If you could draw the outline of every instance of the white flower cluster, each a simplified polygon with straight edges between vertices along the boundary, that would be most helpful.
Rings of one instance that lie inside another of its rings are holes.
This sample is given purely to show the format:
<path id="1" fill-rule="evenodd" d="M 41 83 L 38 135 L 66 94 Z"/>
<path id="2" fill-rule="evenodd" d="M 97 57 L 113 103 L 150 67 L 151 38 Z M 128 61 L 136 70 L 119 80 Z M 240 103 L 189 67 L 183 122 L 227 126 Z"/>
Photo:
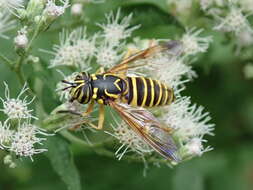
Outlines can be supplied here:
<path id="1" fill-rule="evenodd" d="M 248 20 L 248 16 L 253 14 L 253 1 L 249 0 L 232 0 L 228 1 L 222 0 L 209 0 L 211 1 L 204 0 L 200 0 L 200 4 L 203 11 L 214 18 L 217 24 L 214 27 L 215 31 L 216 30 L 232 33 L 236 38 L 236 42 L 240 50 L 242 47 L 246 47 L 253 44 L 253 29 Z"/>
<path id="2" fill-rule="evenodd" d="M 69 5 L 69 0 L 59 0 L 62 5 L 57 5 L 55 4 L 55 0 L 47 0 L 47 3 L 44 11 L 47 16 L 52 18 L 53 19 L 54 19 L 62 15 L 65 11 L 65 10 Z"/>
<path id="3" fill-rule="evenodd" d="M 197 30 L 195 27 L 186 31 L 178 42 L 173 40 L 169 43 L 175 43 L 173 48 L 172 48 L 167 52 L 158 54 L 148 59 L 142 60 L 140 61 L 145 63 L 145 69 L 130 72 L 130 74 L 137 74 L 137 75 L 141 74 L 146 73 L 156 79 L 156 78 L 170 85 L 174 89 L 176 90 L 176 95 L 178 91 L 182 90 L 182 84 L 187 82 L 195 77 L 196 77 L 196 73 L 192 69 L 191 65 L 189 63 L 192 56 L 197 54 L 206 52 L 209 46 L 212 41 L 212 37 L 210 36 L 201 37 L 202 29 Z M 142 49 L 148 48 L 151 42 L 147 40 L 135 40 L 135 44 L 131 44 L 128 48 L 133 51 L 137 51 L 139 49 L 138 44 L 142 44 Z M 154 43 L 159 43 L 157 42 L 151 41 Z"/>
<path id="4" fill-rule="evenodd" d="M 91 59 L 95 59 L 98 64 L 105 67 L 111 67 L 119 61 L 122 56 L 122 48 L 120 48 L 122 40 L 123 40 L 130 36 L 132 31 L 138 28 L 138 26 L 132 27 L 128 27 L 130 26 L 129 22 L 132 16 L 132 15 L 127 16 L 120 20 L 120 12 L 119 10 L 115 16 L 111 13 L 106 16 L 107 20 L 107 24 L 98 24 L 102 29 L 102 34 L 96 34 L 92 37 L 88 37 L 86 33 L 86 29 L 82 28 L 78 28 L 70 33 L 63 31 L 60 35 L 60 44 L 54 46 L 52 54 L 56 57 L 50 61 L 50 67 L 53 67 L 61 65 L 74 66 L 82 69 L 80 70 L 85 70 L 89 68 Z"/>
<path id="5" fill-rule="evenodd" d="M 200 37 L 200 35 L 203 31 L 203 29 L 197 30 L 195 29 L 197 28 L 193 28 L 191 29 L 186 31 L 186 33 L 182 36 L 181 40 L 183 44 L 183 52 L 188 55 L 194 55 L 201 52 L 202 53 L 206 52 L 209 46 L 209 43 L 212 42 L 212 38 L 211 36 L 205 37 Z"/>
<path id="6" fill-rule="evenodd" d="M 119 161 L 124 155 L 125 154 L 129 152 L 137 153 L 139 155 L 144 158 L 145 155 L 153 152 L 153 148 L 152 150 L 134 131 L 129 128 L 126 123 L 122 121 L 120 123 L 115 120 L 116 125 L 112 125 L 113 131 L 113 133 L 107 132 L 106 133 L 118 139 L 121 144 L 122 144 L 117 150 L 115 153 L 117 159 L 118 157 Z"/>
<path id="7" fill-rule="evenodd" d="M 103 30 L 102 36 L 104 37 L 106 42 L 111 45 L 114 46 L 120 45 L 119 44 L 120 40 L 127 39 L 125 38 L 130 37 L 132 32 L 138 28 L 140 27 L 138 26 L 130 27 L 130 21 L 132 17 L 132 14 L 129 15 L 120 20 L 120 11 L 119 9 L 114 17 L 114 15 L 112 11 L 110 14 L 106 15 L 107 23 L 105 24 L 98 24 Z"/>
<path id="8" fill-rule="evenodd" d="M 79 16 L 83 15 L 84 12 L 83 9 L 84 8 L 86 4 L 92 3 L 96 4 L 99 3 L 103 3 L 106 1 L 104 0 L 74 0 L 73 2 L 72 0 L 71 13 L 74 16 Z"/>
<path id="9" fill-rule="evenodd" d="M 163 121 L 175 130 L 173 135 L 179 142 L 181 146 L 180 149 L 187 151 L 185 152 L 181 153 L 183 157 L 187 155 L 188 156 L 199 156 L 203 153 L 211 149 L 210 147 L 204 148 L 201 142 L 205 142 L 204 138 L 203 140 L 204 135 L 213 135 L 212 131 L 214 130 L 214 124 L 208 124 L 211 118 L 207 112 L 205 113 L 203 112 L 204 108 L 202 106 L 198 107 L 196 104 L 192 105 L 189 97 L 180 97 L 174 102 L 165 109 L 167 112 L 163 116 Z"/>
<path id="10" fill-rule="evenodd" d="M 38 136 L 46 136 L 47 134 L 41 129 L 35 125 L 31 124 L 31 120 L 37 118 L 30 113 L 33 111 L 28 109 L 28 105 L 34 100 L 27 101 L 27 97 L 23 94 L 28 90 L 25 85 L 17 97 L 18 98 L 10 98 L 10 94 L 8 86 L 5 82 L 5 98 L 0 98 L 2 102 L 3 107 L 0 111 L 1 111 L 7 115 L 7 119 L 4 121 L 0 121 L 0 148 L 12 153 L 19 157 L 29 157 L 32 159 L 32 155 L 46 151 L 46 149 L 39 149 L 35 148 L 36 143 L 42 145 L 42 141 L 46 139 Z M 23 98 L 20 97 L 24 96 Z"/>
<path id="11" fill-rule="evenodd" d="M 62 65 L 65 65 L 79 67 L 83 70 L 85 70 L 89 68 L 89 62 L 91 58 L 95 53 L 96 50 L 95 45 L 96 35 L 92 38 L 91 39 L 87 37 L 85 28 L 78 28 L 70 33 L 70 35 L 68 32 L 64 31 L 60 34 L 60 45 L 55 45 L 53 48 L 54 51 L 49 53 L 53 54 L 55 58 L 50 61 L 50 67 L 54 67 Z"/>

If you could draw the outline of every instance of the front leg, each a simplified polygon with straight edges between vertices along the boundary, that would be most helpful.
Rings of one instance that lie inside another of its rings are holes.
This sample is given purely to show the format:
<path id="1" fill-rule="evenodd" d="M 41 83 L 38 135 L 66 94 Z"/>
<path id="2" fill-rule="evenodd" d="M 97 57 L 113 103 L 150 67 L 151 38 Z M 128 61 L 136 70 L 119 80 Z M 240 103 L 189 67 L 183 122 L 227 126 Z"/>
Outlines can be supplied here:
<path id="1" fill-rule="evenodd" d="M 82 116 L 86 117 L 87 116 L 93 111 L 94 105 L 94 100 L 91 100 L 90 105 L 89 103 L 88 107 L 85 112 L 82 113 Z"/>
<path id="2" fill-rule="evenodd" d="M 105 105 L 101 104 L 99 106 L 99 113 L 98 126 L 95 125 L 91 123 L 88 123 L 90 126 L 98 130 L 101 130 L 103 127 L 105 114 L 104 111 L 104 106 Z"/>

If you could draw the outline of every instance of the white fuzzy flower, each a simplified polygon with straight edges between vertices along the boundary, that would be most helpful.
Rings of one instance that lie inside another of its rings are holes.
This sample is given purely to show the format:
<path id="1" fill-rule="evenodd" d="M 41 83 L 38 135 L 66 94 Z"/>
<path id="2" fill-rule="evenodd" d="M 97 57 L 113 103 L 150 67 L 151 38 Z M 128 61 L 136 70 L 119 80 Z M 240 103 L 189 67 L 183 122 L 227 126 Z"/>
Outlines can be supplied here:
<path id="1" fill-rule="evenodd" d="M 196 77 L 196 73 L 192 70 L 191 66 L 188 65 L 184 63 L 184 59 L 182 57 L 178 56 L 170 56 L 165 54 L 161 54 L 159 55 L 147 60 L 147 64 L 149 68 L 151 71 L 150 75 L 154 78 L 156 78 L 163 82 L 164 82 L 168 84 L 175 90 L 179 87 L 184 83 L 190 80 L 195 77 Z M 187 77 L 183 80 L 182 81 L 182 76 Z"/>
<path id="2" fill-rule="evenodd" d="M 80 3 L 76 3 L 72 5 L 71 8 L 71 14 L 75 16 L 79 16 L 82 15 L 83 11 L 83 5 Z"/>
<path id="3" fill-rule="evenodd" d="M 199 36 L 203 29 L 195 30 L 197 29 L 193 28 L 191 29 L 186 31 L 186 33 L 182 36 L 181 40 L 183 44 L 183 50 L 186 55 L 193 55 L 200 52 L 206 52 L 209 46 L 209 43 L 212 42 L 212 37 L 210 36 L 205 37 L 201 37 Z"/>
<path id="4" fill-rule="evenodd" d="M 139 37 L 134 37 L 132 42 L 128 43 L 126 46 L 126 51 L 130 50 L 131 52 L 135 52 L 148 48 L 150 44 L 150 40 L 148 39 L 142 39 Z"/>
<path id="5" fill-rule="evenodd" d="M 8 128 L 10 128 L 10 125 L 6 122 L 2 123 L 0 120 L 0 149 L 4 149 L 9 144 L 11 140 L 11 138 L 14 132 Z"/>
<path id="6" fill-rule="evenodd" d="M 202 143 L 207 141 L 200 138 L 196 137 L 193 138 L 188 141 L 190 142 L 187 142 L 183 147 L 184 150 L 185 148 L 185 154 L 188 156 L 200 156 L 204 153 L 212 150 L 214 149 L 209 146 L 208 145 L 205 149 Z"/>
<path id="7" fill-rule="evenodd" d="M 196 73 L 192 69 L 190 65 L 185 63 L 185 57 L 181 55 L 182 51 L 182 44 L 178 41 L 174 41 L 173 40 L 166 42 L 160 42 L 161 43 L 175 43 L 174 47 L 164 52 L 156 54 L 150 57 L 143 60 L 138 60 L 139 64 L 144 65 L 139 68 L 135 68 L 128 71 L 128 75 L 138 76 L 142 75 L 154 78 L 154 79 L 158 79 L 163 82 L 167 84 L 171 87 L 176 91 L 182 88 L 182 84 L 191 80 L 196 77 Z M 139 49 L 145 49 L 149 47 L 151 41 L 145 40 L 143 41 L 141 40 L 136 41 L 137 44 L 132 44 L 132 43 L 128 45 L 128 49 L 133 53 L 141 50 Z M 157 41 L 152 40 L 152 44 L 156 45 L 156 44 L 160 43 Z M 138 44 L 143 44 L 139 48 Z M 184 80 L 181 79 L 184 77 Z"/>
<path id="8" fill-rule="evenodd" d="M 59 0 L 62 5 L 60 6 L 55 4 L 55 0 L 47 0 L 46 9 L 45 7 L 44 13 L 50 18 L 54 19 L 62 15 L 65 11 L 65 10 L 69 5 L 69 0 Z"/>
<path id="9" fill-rule="evenodd" d="M 97 49 L 96 55 L 97 63 L 102 66 L 108 68 L 109 68 L 113 66 L 118 63 L 119 60 L 121 59 L 122 55 L 118 53 L 119 47 L 115 48 L 114 47 L 114 46 L 108 43 L 104 43 L 99 47 Z"/>
<path id="10" fill-rule="evenodd" d="M 10 12 L 16 16 L 19 16 L 15 13 L 15 9 L 16 10 L 23 7 L 24 0 L 0 0 L 0 9 L 2 9 L 6 10 Z"/>
<path id="11" fill-rule="evenodd" d="M 120 20 L 120 11 L 119 9 L 114 17 L 113 11 L 107 15 L 106 16 L 107 20 L 107 24 L 98 24 L 103 30 L 103 36 L 105 39 L 105 41 L 111 45 L 119 45 L 120 40 L 122 40 L 126 38 L 131 36 L 132 31 L 140 27 L 138 26 L 130 27 L 130 21 L 132 17 L 132 14 L 123 18 L 124 19 Z"/>
<path id="12" fill-rule="evenodd" d="M 113 132 L 113 133 L 106 132 L 106 133 L 111 135 L 117 139 L 118 139 L 121 144 L 122 144 L 115 153 L 116 157 L 120 160 L 126 153 L 131 152 L 137 153 L 138 155 L 142 157 L 143 156 L 146 154 L 153 152 L 153 150 L 146 144 L 148 143 L 143 142 L 143 140 L 132 130 L 129 127 L 126 123 L 122 121 L 121 123 L 116 122 L 116 124 L 114 127 L 112 124 Z"/>
<path id="13" fill-rule="evenodd" d="M 29 41 L 27 35 L 27 30 L 26 28 L 28 27 L 26 27 L 22 28 L 22 29 L 18 31 L 18 35 L 14 38 L 14 43 L 17 48 L 26 48 L 28 44 Z"/>
<path id="14" fill-rule="evenodd" d="M 241 9 L 240 9 L 235 6 L 231 6 L 229 12 L 226 17 L 217 16 L 217 19 L 219 23 L 213 29 L 220 30 L 227 32 L 232 32 L 236 34 L 238 34 L 243 31 L 251 31 L 252 33 L 252 30 L 249 23 L 247 19 L 247 15 L 245 15 L 243 14 Z"/>
<path id="15" fill-rule="evenodd" d="M 48 135 L 36 126 L 26 122 L 24 122 L 18 127 L 18 131 L 12 136 L 12 142 L 9 148 L 10 151 L 15 153 L 18 156 L 30 157 L 32 160 L 32 156 L 35 154 L 38 154 L 47 151 L 46 149 L 37 149 L 35 148 L 35 144 L 37 144 L 41 145 L 43 140 L 45 140 L 45 138 L 41 138 L 37 136 L 40 135 Z"/>
<path id="16" fill-rule="evenodd" d="M 0 9 L 0 37 L 8 39 L 8 38 L 5 34 L 5 33 L 14 28 L 15 28 L 16 21 L 15 23 L 15 21 L 10 19 L 11 15 L 7 12 L 5 11 L 1 11 Z"/>
<path id="17" fill-rule="evenodd" d="M 9 119 L 20 119 L 24 118 L 28 119 L 29 118 L 35 118 L 35 119 L 37 118 L 31 115 L 32 110 L 29 110 L 27 106 L 35 99 L 33 98 L 32 100 L 28 101 L 27 100 L 27 96 L 25 96 L 22 100 L 21 97 L 28 89 L 25 84 L 21 91 L 17 97 L 18 98 L 10 98 L 10 94 L 8 86 L 6 83 L 4 83 L 5 87 L 5 99 L 4 99 L 0 97 L 0 101 L 1 100 L 3 105 L 3 109 L 0 109 L 0 111 L 2 111 L 7 115 Z"/>
<path id="18" fill-rule="evenodd" d="M 200 106 L 201 107 L 197 107 L 194 103 L 194 105 L 191 105 L 190 99 L 186 97 L 183 97 L 178 99 L 169 106 L 168 107 L 168 112 L 163 116 L 165 123 L 172 127 L 175 131 L 173 135 L 177 137 L 180 141 L 185 142 L 192 138 L 197 137 L 201 137 L 205 135 L 205 134 L 212 135 L 213 135 L 212 130 L 213 132 L 214 126 L 213 124 L 208 124 L 211 118 L 210 119 L 209 113 L 205 113 L 203 112 L 204 108 Z"/>
<path id="19" fill-rule="evenodd" d="M 67 32 L 63 31 L 60 35 L 60 44 L 58 45 L 54 45 L 53 50 L 53 52 L 47 52 L 52 54 L 56 57 L 54 59 L 50 61 L 50 67 L 53 67 L 62 65 L 66 65 L 79 67 L 84 70 L 88 69 L 89 67 L 89 58 L 91 58 L 94 54 L 96 49 L 95 44 L 96 39 L 96 35 L 91 39 L 88 38 L 86 34 L 86 29 L 84 28 L 79 28 L 75 30 L 73 30 L 69 35 Z"/>

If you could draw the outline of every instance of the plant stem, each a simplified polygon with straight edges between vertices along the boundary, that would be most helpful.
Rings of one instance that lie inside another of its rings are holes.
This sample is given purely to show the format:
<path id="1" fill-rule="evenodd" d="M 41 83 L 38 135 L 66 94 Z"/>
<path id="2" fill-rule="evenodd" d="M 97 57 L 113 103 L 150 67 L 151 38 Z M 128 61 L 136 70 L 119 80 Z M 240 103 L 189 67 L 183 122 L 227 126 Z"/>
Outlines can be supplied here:
<path id="1" fill-rule="evenodd" d="M 8 58 L 1 54 L 0 53 L 0 58 L 5 62 L 3 63 L 9 67 L 9 68 L 13 70 L 13 65 L 12 61 L 8 59 Z"/>
<path id="2" fill-rule="evenodd" d="M 115 153 L 110 151 L 104 147 L 107 144 L 114 141 L 114 139 L 113 138 L 109 138 L 102 142 L 96 143 L 97 144 L 92 144 L 86 143 L 86 142 L 67 131 L 65 130 L 63 131 L 61 131 L 60 134 L 71 142 L 87 148 L 91 148 L 93 151 L 99 155 L 106 156 L 106 157 L 115 158 Z M 122 160 L 126 161 L 135 162 L 143 162 L 143 158 L 139 156 L 132 156 L 124 155 L 124 157 L 122 157 Z M 169 164 L 168 160 L 151 157 L 151 158 L 146 159 L 146 162 L 151 163 L 158 163 Z"/>

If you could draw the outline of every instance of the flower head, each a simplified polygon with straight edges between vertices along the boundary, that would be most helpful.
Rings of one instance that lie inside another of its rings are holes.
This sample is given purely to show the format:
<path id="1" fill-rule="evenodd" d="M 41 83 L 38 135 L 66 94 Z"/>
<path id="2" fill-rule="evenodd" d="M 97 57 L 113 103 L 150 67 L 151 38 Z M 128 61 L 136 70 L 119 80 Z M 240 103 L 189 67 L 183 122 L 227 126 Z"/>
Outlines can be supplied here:
<path id="1" fill-rule="evenodd" d="M 12 142 L 9 148 L 10 151 L 15 153 L 18 156 L 30 157 L 32 160 L 32 155 L 41 153 L 45 151 L 47 150 L 45 149 L 37 149 L 35 148 L 35 144 L 43 144 L 41 143 L 44 139 L 45 141 L 45 138 L 41 138 L 37 136 L 40 135 L 48 135 L 45 133 L 40 129 L 38 127 L 27 122 L 23 122 L 18 128 L 17 133 L 16 131 L 12 137 Z"/>
<path id="2" fill-rule="evenodd" d="M 189 141 L 189 139 L 196 137 L 202 137 L 206 134 L 211 135 L 213 135 L 212 130 L 213 132 L 214 126 L 213 124 L 208 124 L 211 118 L 210 119 L 209 113 L 204 113 L 203 111 L 204 107 L 197 107 L 197 105 L 191 105 L 190 98 L 185 97 L 181 97 L 170 105 L 168 108 L 167 113 L 163 116 L 165 123 L 172 127 L 175 131 L 173 135 L 177 137 L 180 141 L 184 142 Z"/>
<path id="3" fill-rule="evenodd" d="M 226 17 L 217 16 L 217 18 L 219 22 L 213 29 L 220 30 L 227 32 L 232 32 L 236 34 L 238 34 L 243 31 L 251 31 L 252 33 L 252 30 L 246 16 L 243 14 L 242 9 L 238 8 L 235 6 L 231 6 L 231 7 L 228 14 L 227 13 Z"/>
<path id="4" fill-rule="evenodd" d="M 29 110 L 27 106 L 35 99 L 33 98 L 32 100 L 28 101 L 27 100 L 27 96 L 25 96 L 22 100 L 21 97 L 28 89 L 25 84 L 21 91 L 17 97 L 18 98 L 10 98 L 10 94 L 8 86 L 6 83 L 4 83 L 5 87 L 5 99 L 4 99 L 0 97 L 0 101 L 1 100 L 3 105 L 3 109 L 0 109 L 3 112 L 7 115 L 9 119 L 24 119 L 35 118 L 35 119 L 37 118 L 31 115 L 32 110 Z"/>
<path id="5" fill-rule="evenodd" d="M 54 19 L 62 15 L 65 11 L 65 10 L 69 5 L 69 0 L 59 0 L 62 5 L 57 5 L 55 4 L 55 0 L 48 0 L 46 6 L 45 11 L 44 9 L 45 16 L 46 14 L 49 18 Z"/>
<path id="6" fill-rule="evenodd" d="M 8 117 L 4 122 L 0 122 L 0 149 L 3 149 L 9 152 L 13 155 L 32 158 L 33 155 L 46 151 L 46 149 L 39 149 L 34 146 L 38 144 L 41 145 L 43 140 L 46 139 L 39 136 L 46 136 L 50 135 L 46 133 L 41 129 L 31 123 L 32 118 L 37 118 L 33 116 L 29 113 L 33 110 L 28 110 L 27 105 L 33 101 L 28 102 L 26 101 L 27 97 L 24 97 L 24 100 L 19 98 L 24 94 L 27 89 L 25 85 L 16 99 L 10 97 L 9 92 L 9 88 L 5 82 L 5 99 L 0 98 L 2 100 L 4 107 L 1 111 L 3 111 Z M 4 161 L 11 167 L 15 167 L 16 165 L 11 159 L 10 157 L 6 157 Z M 16 122 L 10 122 L 10 119 L 20 119 Z"/>
<path id="7" fill-rule="evenodd" d="M 83 5 L 80 3 L 76 3 L 72 5 L 71 8 L 71 14 L 75 16 L 80 16 L 83 12 Z"/>
<path id="8" fill-rule="evenodd" d="M 201 37 L 199 36 L 203 29 L 197 30 L 194 28 L 191 29 L 186 31 L 186 33 L 182 36 L 181 40 L 183 44 L 183 50 L 186 55 L 193 55 L 200 52 L 206 52 L 209 46 L 209 44 L 212 40 L 212 38 L 210 36 L 206 37 Z"/>
<path id="9" fill-rule="evenodd" d="M 63 65 L 73 66 L 78 67 L 84 70 L 88 69 L 89 67 L 89 60 L 94 54 L 96 49 L 95 44 L 96 36 L 90 39 L 87 37 L 85 28 L 78 28 L 69 34 L 65 31 L 63 31 L 60 35 L 60 45 L 55 45 L 53 48 L 54 52 L 48 52 L 55 56 L 55 58 L 50 61 L 50 67 L 53 67 Z"/>
<path id="10" fill-rule="evenodd" d="M 109 43 L 104 43 L 99 47 L 98 47 L 95 55 L 96 57 L 97 63 L 102 66 L 105 67 L 109 68 L 113 66 L 118 63 L 119 60 L 121 59 L 122 55 L 118 53 L 119 49 L 115 50 L 117 49 Z"/>
<path id="11" fill-rule="evenodd" d="M 168 84 L 175 90 L 179 87 L 181 88 L 181 85 L 186 82 L 193 79 L 196 75 L 196 74 L 192 69 L 190 65 L 185 64 L 184 59 L 183 57 L 177 56 L 173 56 L 161 54 L 147 60 L 148 66 L 151 71 L 150 74 L 153 78 L 156 78 L 165 83 Z M 185 78 L 186 76 L 185 80 L 182 80 L 183 75 Z M 159 71 L 160 72 L 155 72 L 155 71 Z"/>
<path id="12" fill-rule="evenodd" d="M 113 131 L 113 133 L 106 132 L 109 134 L 118 139 L 121 144 L 122 144 L 117 150 L 115 153 L 116 157 L 120 160 L 126 153 L 131 152 L 137 153 L 138 155 L 143 156 L 148 153 L 154 152 L 134 131 L 129 128 L 126 123 L 122 121 L 123 122 L 119 123 L 115 121 L 116 123 L 116 125 L 112 125 Z"/>
<path id="13" fill-rule="evenodd" d="M 212 150 L 214 148 L 212 148 L 209 146 L 208 146 L 205 148 L 204 149 L 203 142 L 206 142 L 206 140 L 204 140 L 199 137 L 195 137 L 191 139 L 190 138 L 189 142 L 186 143 L 182 148 L 184 152 L 185 153 L 181 153 L 186 155 L 184 156 L 189 156 L 191 157 L 196 156 L 200 156 L 204 153 Z"/>
<path id="14" fill-rule="evenodd" d="M 114 17 L 113 11 L 107 15 L 106 16 L 107 20 L 107 24 L 98 24 L 103 30 L 103 35 L 102 35 L 105 39 L 105 41 L 111 45 L 117 45 L 119 44 L 121 40 L 125 39 L 128 37 L 130 37 L 132 32 L 138 28 L 140 27 L 138 26 L 136 26 L 130 27 L 130 21 L 132 17 L 132 14 L 129 15 L 120 20 L 120 11 L 119 9 Z"/>

